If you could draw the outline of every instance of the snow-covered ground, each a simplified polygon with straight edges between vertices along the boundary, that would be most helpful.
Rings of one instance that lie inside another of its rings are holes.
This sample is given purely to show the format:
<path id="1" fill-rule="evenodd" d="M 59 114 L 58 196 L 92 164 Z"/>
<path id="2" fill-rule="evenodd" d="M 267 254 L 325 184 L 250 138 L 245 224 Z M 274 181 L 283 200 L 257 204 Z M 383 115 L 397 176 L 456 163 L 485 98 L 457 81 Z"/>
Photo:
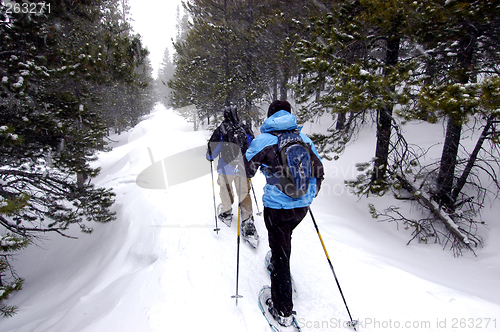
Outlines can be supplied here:
<path id="1" fill-rule="evenodd" d="M 262 286 L 271 282 L 264 266 L 264 256 L 268 250 L 267 235 L 262 217 L 255 214 L 262 209 L 261 195 L 264 179 L 259 173 L 253 181 L 258 200 L 254 210 L 261 242 L 256 251 L 243 242 L 240 248 L 239 293 L 242 297 L 237 304 L 231 296 L 236 294 L 236 222 L 229 228 L 222 224 L 219 234 L 213 231 L 215 224 L 210 164 L 202 157 L 194 155 L 176 169 L 172 164 L 192 148 L 193 153 L 203 151 L 210 132 L 206 130 L 194 132 L 191 125 L 170 110 L 157 106 L 153 112 L 132 130 L 114 138 L 113 150 L 99 155 L 98 165 L 103 169 L 95 184 L 115 189 L 117 220 L 105 225 L 94 225 L 93 235 L 77 233 L 79 241 L 48 235 L 46 241 L 23 252 L 15 263 L 17 271 L 26 281 L 24 289 L 13 296 L 7 304 L 19 306 L 18 314 L 11 318 L 0 320 L 0 331 L 48 331 L 52 332 L 95 331 L 145 332 L 150 331 L 271 331 L 257 305 L 257 295 Z M 370 201 L 384 209 L 389 203 L 390 197 L 361 199 L 348 193 L 342 181 L 356 177 L 355 163 L 369 160 L 373 153 L 375 140 L 373 130 L 367 128 L 337 161 L 325 162 L 327 176 L 320 195 L 311 206 L 351 313 L 360 322 L 359 331 L 413 330 L 418 331 L 500 331 L 500 228 L 497 208 L 483 215 L 489 229 L 484 248 L 476 249 L 477 257 L 467 252 L 459 259 L 439 245 L 407 244 L 411 231 L 392 223 L 378 222 L 370 217 L 367 206 Z M 310 216 L 307 216 L 294 232 L 291 262 L 299 296 L 294 301 L 298 321 L 304 331 L 349 331 L 344 325 L 349 319 Z M 437 127 L 423 125 L 417 133 L 422 139 L 432 136 Z M 172 185 L 181 173 L 202 175 L 192 180 Z M 215 185 L 217 203 L 219 188 Z"/>

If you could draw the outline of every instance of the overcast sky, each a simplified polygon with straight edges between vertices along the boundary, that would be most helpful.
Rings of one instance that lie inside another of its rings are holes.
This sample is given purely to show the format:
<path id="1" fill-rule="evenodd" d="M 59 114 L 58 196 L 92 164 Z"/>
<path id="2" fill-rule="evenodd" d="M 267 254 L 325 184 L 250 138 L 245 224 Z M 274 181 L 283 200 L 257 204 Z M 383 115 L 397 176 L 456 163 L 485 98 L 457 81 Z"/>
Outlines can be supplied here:
<path id="1" fill-rule="evenodd" d="M 176 22 L 177 6 L 180 6 L 182 11 L 181 0 L 129 0 L 133 20 L 132 24 L 135 32 L 139 33 L 142 37 L 143 44 L 147 47 L 150 52 L 149 58 L 154 71 L 153 75 L 156 77 L 159 66 L 162 61 L 165 48 L 169 47 L 171 55 L 173 51 L 171 38 L 175 39 L 176 31 Z"/>

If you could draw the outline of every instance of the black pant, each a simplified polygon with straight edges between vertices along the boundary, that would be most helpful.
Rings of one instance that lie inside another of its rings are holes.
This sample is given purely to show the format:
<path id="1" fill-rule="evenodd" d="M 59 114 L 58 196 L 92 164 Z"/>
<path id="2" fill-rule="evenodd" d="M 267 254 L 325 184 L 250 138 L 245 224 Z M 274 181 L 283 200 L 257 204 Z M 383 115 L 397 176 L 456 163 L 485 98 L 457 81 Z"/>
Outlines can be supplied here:
<path id="1" fill-rule="evenodd" d="M 264 207 L 264 220 L 268 231 L 269 245 L 272 253 L 271 262 L 273 269 L 271 275 L 271 289 L 273 305 L 281 315 L 288 316 L 292 314 L 293 305 L 292 298 L 292 291 L 290 271 L 291 238 L 293 230 L 302 220 L 308 212 L 308 207 L 289 209 L 275 209 Z"/>

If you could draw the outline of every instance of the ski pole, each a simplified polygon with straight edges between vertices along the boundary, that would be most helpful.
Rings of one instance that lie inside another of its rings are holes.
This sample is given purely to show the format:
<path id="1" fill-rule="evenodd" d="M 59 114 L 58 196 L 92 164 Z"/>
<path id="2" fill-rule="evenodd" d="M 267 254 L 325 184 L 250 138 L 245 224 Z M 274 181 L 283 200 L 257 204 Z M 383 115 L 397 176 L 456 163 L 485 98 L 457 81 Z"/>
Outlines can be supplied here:
<path id="1" fill-rule="evenodd" d="M 239 200 L 238 209 L 238 220 L 237 241 L 237 259 L 236 280 L 236 294 L 231 297 L 236 299 L 236 307 L 238 304 L 238 298 L 244 297 L 238 294 L 238 289 L 239 271 L 240 241 L 241 221 L 240 223 L 241 217 L 241 201 L 240 197 L 241 193 L 241 175 L 239 178 L 239 187 L 238 202 Z"/>
<path id="2" fill-rule="evenodd" d="M 211 172 L 212 185 L 213 193 L 214 211 L 215 218 L 215 222 L 216 228 L 213 230 L 217 232 L 218 235 L 218 230 L 219 232 L 220 228 L 218 228 L 218 222 L 216 204 L 215 197 L 214 180 L 213 173 L 212 160 L 210 160 Z"/>
<path id="3" fill-rule="evenodd" d="M 260 215 L 263 213 L 259 211 L 259 208 L 256 196 L 253 185 L 251 179 L 249 179 L 250 183 L 254 198 L 256 205 L 258 213 L 257 211 L 257 215 L 261 216 Z"/>
<path id="4" fill-rule="evenodd" d="M 330 267 L 333 274 L 345 306 L 350 319 L 349 325 L 356 331 L 356 326 L 359 322 L 357 320 L 353 320 L 341 288 L 333 267 L 328 254 L 324 243 L 320 233 L 316 222 L 311 209 L 309 206 L 309 212 L 313 221 L 316 230 L 323 248 Z"/>

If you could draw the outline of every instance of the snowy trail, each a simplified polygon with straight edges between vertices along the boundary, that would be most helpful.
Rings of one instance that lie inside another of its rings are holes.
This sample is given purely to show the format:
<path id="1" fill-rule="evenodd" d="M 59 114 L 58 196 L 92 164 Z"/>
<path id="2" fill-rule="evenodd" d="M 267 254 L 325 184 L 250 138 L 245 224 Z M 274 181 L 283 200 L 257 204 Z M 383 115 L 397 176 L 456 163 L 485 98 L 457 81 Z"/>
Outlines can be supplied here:
<path id="1" fill-rule="evenodd" d="M 264 267 L 264 256 L 268 250 L 267 233 L 261 216 L 254 214 L 261 241 L 256 251 L 241 241 L 240 249 L 239 294 L 243 296 L 235 306 L 236 274 L 236 220 L 230 228 L 220 223 L 220 233 L 213 232 L 215 224 L 209 163 L 192 166 L 206 168 L 206 175 L 186 182 L 159 189 L 144 189 L 135 184 L 139 174 L 155 163 L 175 154 L 205 145 L 209 132 L 205 130 L 194 132 L 191 125 L 170 110 L 158 107 L 133 130 L 116 137 L 113 151 L 100 154 L 98 164 L 103 169 L 95 184 L 115 188 L 118 219 L 107 225 L 96 225 L 94 235 L 77 234 L 81 239 L 74 241 L 53 236 L 41 248 L 33 246 L 19 257 L 18 273 L 27 279 L 25 289 L 12 297 L 8 304 L 19 306 L 19 313 L 12 318 L 0 320 L 0 331 L 86 331 L 154 332 L 173 331 L 271 331 L 257 306 L 257 296 L 261 286 L 271 283 Z M 363 137 L 336 162 L 325 162 L 327 173 L 322 192 L 311 206 L 353 318 L 361 321 L 360 331 L 449 331 L 500 331 L 500 226 L 491 224 L 490 238 L 475 258 L 469 254 L 457 259 L 437 245 L 405 245 L 409 234 L 403 230 L 397 231 L 394 225 L 371 220 L 366 206 L 371 199 L 360 200 L 346 193 L 343 184 L 344 179 L 352 177 L 354 162 L 366 160 L 371 153 L 373 137 Z M 294 305 L 303 331 L 353 331 L 343 326 L 348 316 L 309 214 L 294 232 L 291 262 L 298 293 Z M 265 179 L 259 174 L 253 180 L 260 211 L 264 208 L 260 199 Z M 217 203 L 219 188 L 215 185 Z"/>

